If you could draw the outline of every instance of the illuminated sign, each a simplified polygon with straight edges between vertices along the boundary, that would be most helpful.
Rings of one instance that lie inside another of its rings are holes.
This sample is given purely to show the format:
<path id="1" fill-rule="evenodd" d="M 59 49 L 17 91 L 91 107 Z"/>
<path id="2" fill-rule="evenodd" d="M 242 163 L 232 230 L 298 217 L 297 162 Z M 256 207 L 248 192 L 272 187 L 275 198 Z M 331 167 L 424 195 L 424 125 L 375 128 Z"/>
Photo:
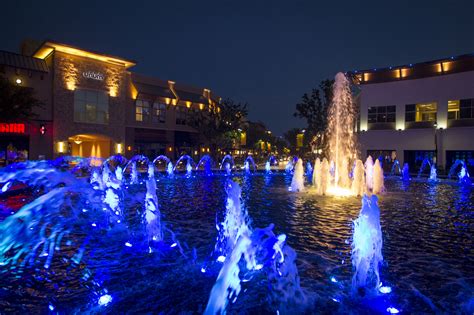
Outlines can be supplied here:
<path id="1" fill-rule="evenodd" d="M 104 75 L 101 73 L 99 72 L 87 71 L 82 73 L 83 75 L 83 77 L 90 79 L 101 81 L 105 80 L 104 79 Z"/>
<path id="2" fill-rule="evenodd" d="M 0 133 L 17 133 L 24 134 L 25 132 L 25 124 L 21 123 L 0 123 Z"/>

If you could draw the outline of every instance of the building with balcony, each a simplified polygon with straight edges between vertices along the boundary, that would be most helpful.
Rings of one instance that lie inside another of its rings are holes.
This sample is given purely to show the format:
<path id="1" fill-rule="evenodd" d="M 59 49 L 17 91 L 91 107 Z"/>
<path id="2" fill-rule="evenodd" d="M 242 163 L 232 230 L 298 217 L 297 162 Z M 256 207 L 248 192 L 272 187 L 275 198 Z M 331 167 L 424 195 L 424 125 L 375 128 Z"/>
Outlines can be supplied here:
<path id="1" fill-rule="evenodd" d="M 353 71 L 348 73 L 361 90 L 356 99 L 359 109 L 359 138 L 362 158 L 370 154 L 374 158 L 382 157 L 388 161 L 397 158 L 401 164 L 409 163 L 411 171 L 418 169 L 425 157 L 437 163 L 439 169 L 448 170 L 456 159 L 473 160 L 474 154 L 474 54 L 414 64 L 378 69 Z"/>
<path id="2" fill-rule="evenodd" d="M 34 89 L 36 98 L 45 105 L 35 109 L 37 116 L 26 121 L 0 121 L 0 164 L 6 164 L 7 160 L 38 159 L 50 159 L 60 155 L 67 155 L 102 158 L 119 153 L 129 157 L 135 154 L 143 154 L 152 157 L 162 154 L 172 157 L 184 153 L 197 156 L 203 150 L 209 150 L 205 140 L 190 124 L 190 116 L 196 111 L 203 111 L 219 106 L 220 98 L 212 93 L 209 89 L 193 87 L 167 80 L 143 76 L 129 71 L 135 65 L 134 61 L 52 41 L 46 41 L 39 44 L 27 43 L 22 46 L 22 54 L 0 51 L 0 74 L 15 84 Z M 11 124 L 22 127 L 9 128 Z"/>

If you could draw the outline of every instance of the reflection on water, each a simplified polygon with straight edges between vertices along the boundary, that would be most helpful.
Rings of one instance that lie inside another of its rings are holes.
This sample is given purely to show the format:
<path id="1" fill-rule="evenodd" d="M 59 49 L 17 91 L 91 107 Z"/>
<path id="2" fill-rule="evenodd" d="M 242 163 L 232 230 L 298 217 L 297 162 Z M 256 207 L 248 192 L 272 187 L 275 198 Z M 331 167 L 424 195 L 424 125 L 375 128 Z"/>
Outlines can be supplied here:
<path id="1" fill-rule="evenodd" d="M 101 233 L 89 241 L 86 250 L 87 255 L 78 266 L 65 260 L 77 251 L 73 244 L 56 254 L 51 266 L 47 271 L 39 264 L 29 267 L 10 267 L 0 269 L 0 309 L 5 312 L 28 313 L 47 312 L 50 305 L 60 312 L 106 311 L 112 313 L 134 312 L 203 313 L 218 270 L 202 273 L 200 268 L 213 248 L 217 234 L 215 227 L 217 217 L 222 219 L 226 200 L 224 188 L 225 176 L 194 176 L 189 178 L 179 175 L 172 178 L 157 174 L 157 193 L 163 220 L 181 242 L 185 256 L 178 253 L 149 252 L 138 247 L 141 217 L 132 205 L 135 200 L 127 200 L 127 228 Z M 391 179 L 385 183 L 388 192 L 379 198 L 383 239 L 384 264 L 381 269 L 381 282 L 392 287 L 391 301 L 401 310 L 408 313 L 420 313 L 472 311 L 474 304 L 474 194 L 471 189 L 454 184 L 416 181 L 407 182 Z M 276 234 L 287 234 L 287 243 L 298 253 L 297 262 L 302 286 L 308 294 L 313 296 L 311 310 L 323 313 L 367 313 L 367 308 L 377 312 L 379 300 L 367 304 L 350 296 L 350 286 L 353 273 L 350 258 L 352 222 L 358 216 L 361 205 L 360 197 L 339 198 L 318 196 L 309 188 L 305 192 L 296 194 L 287 191 L 291 181 L 291 174 L 260 175 L 230 176 L 242 186 L 242 200 L 255 226 L 267 226 L 274 222 Z M 255 279 L 244 285 L 238 300 L 228 308 L 228 313 L 257 312 L 268 312 L 267 290 L 262 280 Z M 1 221 L 5 217 L 10 206 L 25 196 L 17 196 L 8 203 L 3 199 Z M 107 305 L 98 305 L 98 299 L 108 294 L 114 299 Z M 134 193 L 144 195 L 147 187 L 139 185 Z M 77 228 L 72 238 L 84 239 Z M 133 247 L 123 246 L 130 241 Z"/>

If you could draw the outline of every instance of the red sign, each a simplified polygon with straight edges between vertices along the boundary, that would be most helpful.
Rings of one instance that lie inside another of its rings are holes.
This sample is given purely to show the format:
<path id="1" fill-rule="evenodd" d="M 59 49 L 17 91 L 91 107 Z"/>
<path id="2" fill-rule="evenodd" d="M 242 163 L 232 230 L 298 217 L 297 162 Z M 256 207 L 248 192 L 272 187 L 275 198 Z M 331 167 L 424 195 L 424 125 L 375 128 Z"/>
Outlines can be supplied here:
<path id="1" fill-rule="evenodd" d="M 14 133 L 25 134 L 25 124 L 21 123 L 0 123 L 0 133 Z"/>

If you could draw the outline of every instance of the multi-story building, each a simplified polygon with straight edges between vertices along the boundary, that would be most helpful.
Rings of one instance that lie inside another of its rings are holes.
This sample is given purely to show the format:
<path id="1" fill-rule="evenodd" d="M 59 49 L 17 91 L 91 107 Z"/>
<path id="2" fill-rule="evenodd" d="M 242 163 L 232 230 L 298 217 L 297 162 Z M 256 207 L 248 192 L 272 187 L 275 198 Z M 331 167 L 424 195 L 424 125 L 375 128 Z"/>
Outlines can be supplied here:
<path id="1" fill-rule="evenodd" d="M 217 106 L 221 99 L 205 88 L 190 87 L 182 84 L 139 75 L 130 71 L 136 62 L 127 59 L 91 51 L 52 41 L 46 41 L 38 45 L 28 43 L 22 47 L 22 54 L 0 51 L 0 74 L 15 84 L 34 89 L 36 98 L 45 105 L 35 109 L 37 116 L 27 121 L 0 121 L 0 163 L 10 159 L 26 158 L 33 159 L 48 159 L 64 154 L 85 157 L 105 157 L 118 153 L 130 156 L 137 154 L 144 154 L 151 157 L 162 154 L 173 157 L 184 152 L 195 155 L 210 151 L 204 138 L 189 124 L 191 115 L 196 111 L 202 111 Z"/>
<path id="2" fill-rule="evenodd" d="M 349 73 L 361 90 L 356 99 L 360 110 L 359 131 L 362 157 L 370 155 L 374 158 L 383 157 L 387 160 L 397 158 L 401 164 L 409 163 L 411 169 L 418 169 L 425 157 L 435 162 L 440 169 L 448 170 L 456 159 L 470 160 L 474 159 L 474 54 L 408 65 L 369 70 L 353 71 Z"/>

